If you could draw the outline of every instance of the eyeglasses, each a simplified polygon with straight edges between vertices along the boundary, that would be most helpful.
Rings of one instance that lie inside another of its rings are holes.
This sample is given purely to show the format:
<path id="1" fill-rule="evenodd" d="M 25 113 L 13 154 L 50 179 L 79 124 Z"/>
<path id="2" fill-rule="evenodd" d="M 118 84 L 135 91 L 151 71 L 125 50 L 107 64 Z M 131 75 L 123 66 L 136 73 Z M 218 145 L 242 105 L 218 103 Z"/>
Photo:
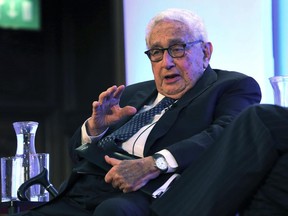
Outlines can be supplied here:
<path id="1" fill-rule="evenodd" d="M 203 42 L 202 40 L 197 40 L 197 41 L 180 44 L 176 44 L 172 45 L 167 48 L 155 48 L 148 50 L 144 52 L 152 62 L 158 62 L 162 60 L 163 58 L 164 51 L 167 50 L 169 54 L 172 58 L 180 58 L 184 56 L 187 44 L 192 46 L 198 43 Z"/>

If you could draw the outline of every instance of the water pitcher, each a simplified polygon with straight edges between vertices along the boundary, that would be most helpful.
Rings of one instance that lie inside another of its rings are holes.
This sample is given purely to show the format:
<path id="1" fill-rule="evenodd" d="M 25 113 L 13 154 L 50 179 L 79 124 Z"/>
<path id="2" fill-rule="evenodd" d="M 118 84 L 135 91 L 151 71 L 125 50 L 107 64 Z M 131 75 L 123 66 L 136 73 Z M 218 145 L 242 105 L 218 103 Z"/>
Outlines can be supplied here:
<path id="1" fill-rule="evenodd" d="M 2 193 L 1 200 L 3 201 L 18 200 L 17 195 L 17 191 L 20 186 L 25 182 L 33 177 L 37 175 L 42 171 L 44 167 L 49 170 L 49 154 L 42 153 L 37 155 L 35 148 L 35 137 L 38 126 L 38 122 L 30 121 L 22 121 L 20 122 L 14 122 L 13 125 L 16 134 L 17 140 L 17 148 L 15 156 L 1 158 L 1 185 Z M 29 188 L 26 193 L 28 200 L 33 201 L 48 201 L 50 195 L 39 185 L 34 185 Z"/>

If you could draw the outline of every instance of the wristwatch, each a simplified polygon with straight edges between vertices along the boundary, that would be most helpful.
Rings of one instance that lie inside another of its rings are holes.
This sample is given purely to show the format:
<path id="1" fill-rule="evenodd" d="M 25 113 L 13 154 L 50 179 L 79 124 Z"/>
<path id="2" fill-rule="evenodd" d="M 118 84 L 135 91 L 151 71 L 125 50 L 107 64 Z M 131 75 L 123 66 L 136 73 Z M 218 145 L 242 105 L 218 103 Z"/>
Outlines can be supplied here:
<path id="1" fill-rule="evenodd" d="M 151 156 L 153 157 L 155 163 L 155 167 L 156 167 L 162 172 L 160 173 L 164 173 L 167 172 L 168 168 L 168 164 L 164 156 L 160 154 L 157 154 L 157 153 Z"/>

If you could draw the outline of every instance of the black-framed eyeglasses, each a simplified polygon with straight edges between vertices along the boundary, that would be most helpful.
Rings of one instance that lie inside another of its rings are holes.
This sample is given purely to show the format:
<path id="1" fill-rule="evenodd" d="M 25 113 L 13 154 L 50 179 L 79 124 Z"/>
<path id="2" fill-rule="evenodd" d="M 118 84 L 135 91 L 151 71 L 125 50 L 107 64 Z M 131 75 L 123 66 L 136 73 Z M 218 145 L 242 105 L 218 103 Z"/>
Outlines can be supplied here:
<path id="1" fill-rule="evenodd" d="M 198 43 L 203 42 L 202 40 L 198 40 L 193 42 L 181 43 L 172 45 L 166 48 L 153 48 L 148 50 L 144 52 L 152 62 L 158 62 L 162 60 L 163 58 L 164 51 L 167 50 L 167 51 L 172 58 L 180 58 L 184 56 L 185 54 L 186 46 L 189 45 L 193 46 L 194 45 Z"/>

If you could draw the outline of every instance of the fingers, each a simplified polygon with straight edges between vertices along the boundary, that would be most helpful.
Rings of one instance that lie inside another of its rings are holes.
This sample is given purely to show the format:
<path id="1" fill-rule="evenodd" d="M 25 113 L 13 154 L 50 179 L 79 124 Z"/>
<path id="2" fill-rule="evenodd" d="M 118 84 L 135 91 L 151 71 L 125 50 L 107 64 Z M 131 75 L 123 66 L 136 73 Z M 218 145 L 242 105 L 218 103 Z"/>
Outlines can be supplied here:
<path id="1" fill-rule="evenodd" d="M 128 116 L 133 115 L 137 113 L 137 109 L 134 107 L 130 106 L 127 106 L 123 107 L 121 111 L 123 116 Z"/>
<path id="2" fill-rule="evenodd" d="M 104 160 L 105 158 L 105 161 L 113 167 L 119 164 L 120 164 L 121 161 L 117 159 L 109 157 L 108 155 L 105 155 Z M 113 179 L 113 178 L 115 175 L 115 170 L 114 172 L 113 168 L 106 174 L 105 179 L 105 180 L 107 183 L 111 183 Z"/>
<path id="3" fill-rule="evenodd" d="M 126 106 L 122 108 L 119 105 L 120 98 L 125 88 L 124 84 L 118 87 L 115 85 L 102 92 L 99 96 L 99 100 L 92 103 L 92 112 L 91 117 L 88 122 L 88 130 L 89 134 L 95 136 L 100 134 L 106 130 L 107 128 L 116 123 L 122 119 L 127 116 L 133 115 L 137 112 L 136 108 L 130 106 Z"/>
<path id="4" fill-rule="evenodd" d="M 118 104 L 121 96 L 125 88 L 125 86 L 123 85 L 118 86 L 118 87 L 115 85 L 105 90 L 107 91 L 102 92 L 99 96 L 99 100 L 100 104 L 107 102 L 108 102 L 112 105 L 114 105 Z"/>
<path id="5" fill-rule="evenodd" d="M 120 85 L 115 92 L 114 95 L 115 98 L 120 99 L 121 96 L 125 88 L 125 86 L 124 85 Z"/>
<path id="6" fill-rule="evenodd" d="M 100 102 L 96 101 L 95 100 L 92 104 L 92 111 L 94 111 L 98 109 L 99 106 L 100 108 Z"/>
<path id="7" fill-rule="evenodd" d="M 105 157 L 105 161 L 109 164 L 113 166 L 112 167 L 109 172 L 105 175 L 105 179 L 104 177 L 106 183 L 111 183 L 111 184 L 114 188 L 118 188 L 123 191 L 123 190 L 127 190 L 127 187 L 129 187 L 126 181 L 125 182 L 125 177 L 129 171 L 128 169 L 121 166 L 119 168 L 119 164 L 124 161 L 122 161 L 114 158 L 112 158 L 106 155 Z"/>
<path id="8" fill-rule="evenodd" d="M 118 188 L 119 189 L 125 193 L 133 191 L 135 191 L 135 188 L 130 184 L 126 181 L 125 176 L 126 175 L 130 172 L 129 171 L 127 168 L 124 172 L 123 169 L 120 175 L 119 173 L 112 171 L 113 167 L 106 175 L 105 177 L 105 181 L 106 183 L 110 183 L 114 188 Z"/>
<path id="9" fill-rule="evenodd" d="M 99 96 L 99 100 L 92 103 L 92 112 L 96 112 L 102 109 L 102 110 L 106 110 L 105 114 L 109 113 L 110 115 L 109 109 L 117 110 L 117 116 L 120 118 L 131 115 L 134 115 L 137 111 L 138 110 L 134 107 L 130 106 L 126 106 L 120 109 L 120 107 L 115 105 L 119 105 L 119 102 L 122 94 L 126 86 L 122 85 L 118 87 L 115 85 L 102 92 Z"/>
<path id="10" fill-rule="evenodd" d="M 115 188 L 117 188 L 121 190 L 125 193 L 126 193 L 137 190 L 143 186 L 147 183 L 145 176 L 143 176 L 143 169 L 141 169 L 141 165 L 139 167 L 139 164 L 143 164 L 140 160 L 120 160 L 113 158 L 110 157 L 106 155 L 105 160 L 108 164 L 112 165 L 112 167 L 106 175 L 105 178 L 105 182 L 109 183 Z"/>
<path id="11" fill-rule="evenodd" d="M 117 165 L 122 161 L 114 158 L 112 158 L 107 155 L 106 154 L 104 158 L 107 163 L 113 166 Z"/>

